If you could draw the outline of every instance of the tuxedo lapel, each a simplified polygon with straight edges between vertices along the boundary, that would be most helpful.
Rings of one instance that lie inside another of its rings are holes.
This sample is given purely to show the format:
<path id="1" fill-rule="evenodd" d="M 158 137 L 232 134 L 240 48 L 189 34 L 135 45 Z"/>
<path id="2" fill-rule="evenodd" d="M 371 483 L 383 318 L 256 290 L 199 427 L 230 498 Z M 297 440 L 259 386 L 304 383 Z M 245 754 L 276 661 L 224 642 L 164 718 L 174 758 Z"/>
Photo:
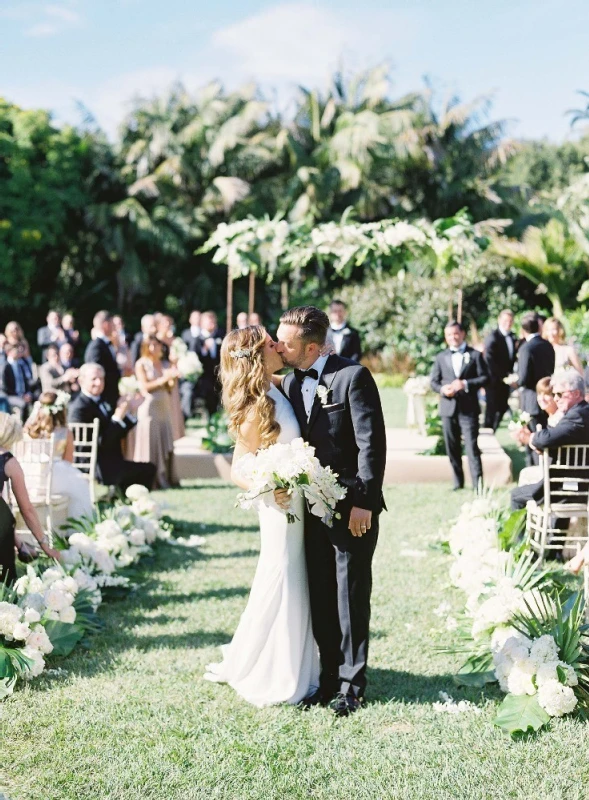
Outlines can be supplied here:
<path id="1" fill-rule="evenodd" d="M 469 348 L 468 347 L 462 355 L 462 364 L 459 376 L 459 379 L 462 379 L 469 366 L 473 361 L 473 359 Z"/>
<path id="2" fill-rule="evenodd" d="M 324 386 L 329 392 L 337 374 L 337 369 L 334 369 L 334 365 L 331 356 L 326 363 L 323 371 L 317 385 L 320 386 Z M 319 397 L 316 392 L 307 427 L 307 432 L 310 431 L 317 418 L 322 405 Z"/>

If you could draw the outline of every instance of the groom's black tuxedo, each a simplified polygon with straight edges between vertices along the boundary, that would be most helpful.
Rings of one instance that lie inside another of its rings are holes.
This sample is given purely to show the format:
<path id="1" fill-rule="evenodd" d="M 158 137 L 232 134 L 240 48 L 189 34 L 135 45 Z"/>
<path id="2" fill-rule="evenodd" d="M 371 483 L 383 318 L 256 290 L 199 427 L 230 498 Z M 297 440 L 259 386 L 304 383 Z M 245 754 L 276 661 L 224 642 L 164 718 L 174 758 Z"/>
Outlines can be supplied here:
<path id="1" fill-rule="evenodd" d="M 321 689 L 326 696 L 341 691 L 362 695 L 366 685 L 365 671 L 367 662 L 372 578 L 371 563 L 378 536 L 379 513 L 384 509 L 382 490 L 386 458 L 386 435 L 380 399 L 376 385 L 368 369 L 348 359 L 333 355 L 328 358 L 318 383 L 329 391 L 324 405 L 316 395 L 308 420 L 305 409 L 300 384 L 291 373 L 284 378 L 283 391 L 292 403 L 304 439 L 312 445 L 320 462 L 339 474 L 339 481 L 348 488 L 347 497 L 336 506 L 342 519 L 334 519 L 332 529 L 308 512 L 305 518 L 305 539 L 313 628 L 321 658 Z M 371 530 L 361 537 L 354 537 L 348 529 L 350 511 L 353 506 L 373 511 Z"/>

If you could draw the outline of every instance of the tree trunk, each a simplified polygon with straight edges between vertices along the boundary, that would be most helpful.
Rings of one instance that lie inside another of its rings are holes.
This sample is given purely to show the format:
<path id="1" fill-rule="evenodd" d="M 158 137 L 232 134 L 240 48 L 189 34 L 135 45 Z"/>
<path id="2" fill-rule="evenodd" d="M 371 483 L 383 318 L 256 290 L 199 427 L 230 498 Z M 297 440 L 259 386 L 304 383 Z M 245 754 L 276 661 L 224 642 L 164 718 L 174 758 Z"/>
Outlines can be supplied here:
<path id="1" fill-rule="evenodd" d="M 550 294 L 549 298 L 552 304 L 552 315 L 559 319 L 562 320 L 564 319 L 564 311 L 561 300 L 560 296 L 556 294 Z"/>
<path id="2" fill-rule="evenodd" d="M 463 290 L 458 288 L 457 309 L 457 321 L 462 324 L 463 308 Z"/>
<path id="3" fill-rule="evenodd" d="M 281 307 L 283 311 L 287 310 L 289 306 L 289 293 L 288 280 L 284 279 L 281 283 Z"/>
<path id="4" fill-rule="evenodd" d="M 248 315 L 250 315 L 254 312 L 255 308 L 255 280 L 256 276 L 254 271 L 250 269 L 249 278 L 249 287 L 248 310 Z"/>
<path id="5" fill-rule="evenodd" d="M 227 291 L 226 312 L 227 316 L 226 329 L 227 334 L 232 330 L 233 326 L 233 278 L 232 278 L 230 269 L 228 266 L 227 283 Z"/>

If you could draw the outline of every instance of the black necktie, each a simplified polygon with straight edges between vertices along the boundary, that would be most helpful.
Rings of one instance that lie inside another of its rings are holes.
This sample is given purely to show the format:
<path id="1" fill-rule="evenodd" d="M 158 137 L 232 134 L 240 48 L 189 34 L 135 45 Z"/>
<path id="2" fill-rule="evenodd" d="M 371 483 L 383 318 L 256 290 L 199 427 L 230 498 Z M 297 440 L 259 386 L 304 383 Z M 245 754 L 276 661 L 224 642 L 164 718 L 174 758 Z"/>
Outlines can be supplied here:
<path id="1" fill-rule="evenodd" d="M 294 374 L 297 381 L 302 385 L 303 381 L 307 377 L 317 380 L 318 378 L 318 373 L 316 369 L 312 368 L 306 371 L 298 369 L 294 369 Z"/>

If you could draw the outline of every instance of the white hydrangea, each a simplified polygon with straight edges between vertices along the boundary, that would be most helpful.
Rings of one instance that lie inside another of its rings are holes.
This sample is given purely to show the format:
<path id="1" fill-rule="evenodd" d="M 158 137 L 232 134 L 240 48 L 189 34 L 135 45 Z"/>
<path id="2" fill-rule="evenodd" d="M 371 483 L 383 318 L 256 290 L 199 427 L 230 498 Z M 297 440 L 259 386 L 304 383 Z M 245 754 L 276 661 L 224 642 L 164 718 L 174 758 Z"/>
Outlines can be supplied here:
<path id="1" fill-rule="evenodd" d="M 32 663 L 24 674 L 23 677 L 30 679 L 37 677 L 42 674 L 42 673 L 45 668 L 45 663 L 42 652 L 38 649 L 27 645 L 22 650 L 23 654 L 32 661 Z"/>
<path id="2" fill-rule="evenodd" d="M 530 650 L 530 658 L 533 664 L 537 667 L 547 662 L 558 662 L 559 656 L 558 647 L 553 637 L 549 635 L 544 635 L 533 641 Z"/>
<path id="3" fill-rule="evenodd" d="M 107 519 L 95 525 L 94 530 L 98 539 L 105 538 L 103 539 L 116 538 L 122 534 L 122 529 L 116 521 L 112 519 Z"/>
<path id="4" fill-rule="evenodd" d="M 13 638 L 13 632 L 16 625 L 21 621 L 23 613 L 19 607 L 11 603 L 4 601 L 0 601 L 0 634 L 8 638 Z"/>
<path id="5" fill-rule="evenodd" d="M 76 609 L 72 606 L 68 606 L 59 612 L 59 618 L 61 622 L 73 624 L 76 619 Z"/>
<path id="6" fill-rule="evenodd" d="M 578 702 L 574 692 L 570 687 L 562 685 L 558 680 L 549 680 L 541 685 L 538 690 L 538 701 L 541 707 L 552 717 L 560 717 L 573 711 Z"/>
<path id="7" fill-rule="evenodd" d="M 14 626 L 12 634 L 12 638 L 17 641 L 25 641 L 30 634 L 31 630 L 27 622 L 19 622 Z"/>
<path id="8" fill-rule="evenodd" d="M 41 617 L 40 613 L 36 609 L 32 607 L 28 607 L 24 612 L 24 621 L 30 625 L 40 621 Z"/>
<path id="9" fill-rule="evenodd" d="M 61 612 L 67 607 L 72 605 L 74 599 L 73 595 L 58 588 L 52 587 L 47 590 L 44 596 L 46 606 L 50 611 Z"/>
<path id="10" fill-rule="evenodd" d="M 26 642 L 26 647 L 39 651 L 44 654 L 48 654 L 52 652 L 53 646 L 43 626 L 41 625 L 35 625 L 28 636 Z"/>
<path id="11" fill-rule="evenodd" d="M 533 695 L 537 692 L 533 680 L 536 666 L 528 657 L 514 662 L 507 678 L 507 685 L 510 693 L 516 695 Z"/>
<path id="12" fill-rule="evenodd" d="M 566 673 L 566 679 L 565 681 L 567 686 L 574 686 L 578 684 L 578 678 L 575 669 L 568 664 L 559 660 L 554 661 L 546 661 L 542 663 L 537 667 L 536 678 L 536 682 L 539 687 L 550 681 L 560 681 L 557 670 L 559 666 Z"/>

